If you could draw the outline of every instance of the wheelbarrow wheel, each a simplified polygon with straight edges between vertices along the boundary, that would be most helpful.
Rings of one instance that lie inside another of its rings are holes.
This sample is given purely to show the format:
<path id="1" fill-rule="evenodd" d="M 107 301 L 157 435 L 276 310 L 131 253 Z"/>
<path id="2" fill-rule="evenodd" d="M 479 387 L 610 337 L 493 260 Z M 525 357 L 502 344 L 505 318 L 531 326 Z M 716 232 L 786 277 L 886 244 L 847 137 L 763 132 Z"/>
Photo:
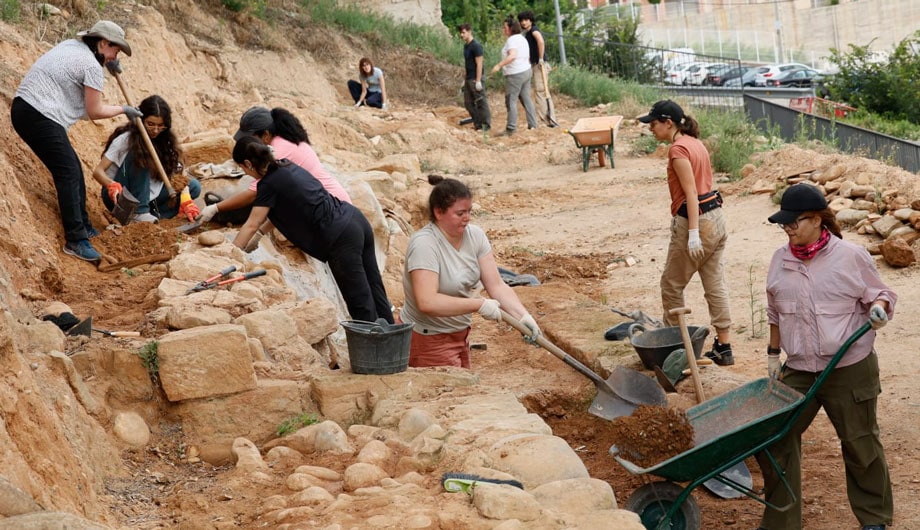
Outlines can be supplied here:
<path id="1" fill-rule="evenodd" d="M 624 508 L 638 514 L 644 527 L 650 530 L 655 530 L 683 491 L 682 487 L 672 482 L 665 481 L 647 484 L 636 490 L 628 499 Z M 664 526 L 673 530 L 699 530 L 701 526 L 701 516 L 699 507 L 694 498 L 690 494 L 670 521 L 670 526 Z"/>

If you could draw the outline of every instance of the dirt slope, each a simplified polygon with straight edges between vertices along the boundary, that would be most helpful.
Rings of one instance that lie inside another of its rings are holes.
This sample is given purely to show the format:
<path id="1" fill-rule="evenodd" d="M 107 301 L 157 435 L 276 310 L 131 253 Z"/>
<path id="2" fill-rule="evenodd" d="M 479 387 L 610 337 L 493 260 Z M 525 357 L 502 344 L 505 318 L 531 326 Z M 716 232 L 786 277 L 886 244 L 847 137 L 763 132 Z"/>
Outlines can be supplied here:
<path id="1" fill-rule="evenodd" d="M 265 22 L 241 15 L 226 24 L 209 14 L 219 8 L 217 1 L 197 3 L 106 4 L 103 15 L 126 25 L 135 55 L 122 61 L 134 99 L 158 92 L 173 106 L 177 131 L 186 141 L 231 134 L 241 112 L 253 104 L 286 106 L 303 119 L 322 159 L 340 171 L 362 170 L 384 155 L 417 152 L 425 170 L 456 174 L 475 185 L 479 223 L 488 229 L 501 264 L 587 296 L 597 304 L 658 313 L 657 281 L 666 243 L 667 208 L 662 159 L 634 157 L 629 142 L 641 132 L 637 125 L 623 125 L 614 171 L 595 167 L 583 174 L 574 142 L 560 131 L 543 128 L 508 139 L 484 136 L 456 125 L 465 115 L 456 96 L 460 71 L 417 52 L 407 52 L 314 26 Z M 178 427 L 163 423 L 148 451 L 125 451 L 110 435 L 106 419 L 93 417 L 73 397 L 62 370 L 45 370 L 34 358 L 46 354 L 27 327 L 51 300 L 60 300 L 109 329 L 145 328 L 145 315 L 155 304 L 149 294 L 163 276 L 162 267 L 140 267 L 136 275 L 109 275 L 61 254 L 62 237 L 52 183 L 46 171 L 11 129 L 8 112 L 0 113 L 0 293 L 6 318 L 0 321 L 1 427 L 0 473 L 22 487 L 45 507 L 73 512 L 118 527 L 234 528 L 234 521 L 254 521 L 264 492 L 257 490 L 229 504 L 223 494 L 230 481 L 224 469 L 176 463 Z M 746 194 L 754 178 L 772 178 L 807 165 L 839 163 L 915 192 L 909 177 L 864 160 L 804 151 L 779 153 L 766 160 L 751 181 L 732 185 L 726 209 L 732 229 L 729 269 L 737 329 L 738 364 L 730 371 L 748 378 L 762 375 L 763 338 L 752 338 L 750 310 L 762 302 L 762 282 L 771 251 L 782 242 L 782 234 L 762 221 L 774 208 L 765 197 Z M 474 340 L 489 345 L 473 359 L 485 383 L 511 388 L 545 417 L 558 419 L 553 428 L 583 450 L 592 475 L 610 480 L 621 503 L 641 481 L 624 475 L 591 436 L 593 419 L 578 414 L 586 382 L 545 352 L 524 345 L 515 335 L 484 324 L 475 330 Z M 902 296 L 898 316 L 879 338 L 883 373 L 882 428 L 895 483 L 898 522 L 905 528 L 920 527 L 920 515 L 910 502 L 917 494 L 915 375 L 920 369 L 913 353 L 920 345 L 909 324 L 917 311 L 914 267 L 882 273 Z M 810 431 L 807 444 L 807 529 L 833 529 L 856 525 L 846 506 L 839 455 L 832 430 L 825 420 Z M 0 95 L 7 107 L 23 74 L 35 58 L 65 35 L 89 26 L 99 15 L 84 3 L 68 2 L 69 18 L 11 26 L 0 22 Z M 385 70 L 393 102 L 390 112 L 352 109 L 344 86 L 366 49 Z M 91 217 L 99 228 L 107 224 L 98 200 L 99 188 L 88 175 L 117 119 L 75 125 L 70 136 L 85 165 Z M 719 502 L 698 491 L 706 527 L 750 528 L 757 524 L 760 507 L 752 501 Z M 578 108 L 560 96 L 556 104 L 563 127 L 598 110 Z M 705 307 L 698 284 L 687 295 L 696 322 L 704 321 Z M 490 95 L 497 129 L 505 121 L 501 94 L 496 90 Z M 109 79 L 105 90 L 108 102 L 122 103 L 117 86 Z M 618 104 L 610 111 L 632 117 L 644 109 Z M 611 267 L 629 255 L 637 259 L 635 267 Z M 156 418 L 156 399 L 152 399 L 149 414 Z"/>

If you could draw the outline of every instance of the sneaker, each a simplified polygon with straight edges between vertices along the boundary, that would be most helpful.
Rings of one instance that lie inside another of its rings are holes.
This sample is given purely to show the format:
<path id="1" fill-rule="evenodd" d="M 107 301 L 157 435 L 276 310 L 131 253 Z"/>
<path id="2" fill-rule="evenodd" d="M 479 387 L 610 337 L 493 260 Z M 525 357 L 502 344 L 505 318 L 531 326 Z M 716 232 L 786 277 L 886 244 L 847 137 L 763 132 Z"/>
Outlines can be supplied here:
<path id="1" fill-rule="evenodd" d="M 516 131 L 515 129 L 507 128 L 506 129 L 502 135 L 503 136 L 509 136 L 509 137 L 514 135 Z"/>
<path id="2" fill-rule="evenodd" d="M 94 227 L 90 226 L 86 231 L 87 235 L 87 238 L 91 239 L 96 237 L 100 235 L 100 232 Z"/>
<path id="3" fill-rule="evenodd" d="M 155 216 L 149 213 L 146 212 L 142 213 L 138 213 L 133 215 L 130 222 L 139 222 L 158 223 L 159 219 Z"/>
<path id="4" fill-rule="evenodd" d="M 733 354 L 730 344 L 721 344 L 716 337 L 714 341 L 712 350 L 703 354 L 708 358 L 712 360 L 716 364 L 722 366 L 729 366 L 734 364 Z"/>
<path id="5" fill-rule="evenodd" d="M 70 241 L 66 242 L 63 248 L 64 253 L 78 258 L 87 261 L 93 262 L 101 260 L 101 255 L 91 244 L 88 239 L 83 239 L 76 241 Z"/>

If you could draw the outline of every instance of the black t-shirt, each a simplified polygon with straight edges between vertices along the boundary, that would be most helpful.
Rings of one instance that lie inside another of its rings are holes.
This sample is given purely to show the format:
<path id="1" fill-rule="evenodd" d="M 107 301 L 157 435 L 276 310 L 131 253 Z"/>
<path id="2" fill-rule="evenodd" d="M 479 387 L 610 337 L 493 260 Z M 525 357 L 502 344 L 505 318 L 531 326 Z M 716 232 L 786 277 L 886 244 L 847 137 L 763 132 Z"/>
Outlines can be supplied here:
<path id="1" fill-rule="evenodd" d="M 536 24 L 533 24 L 530 30 L 525 33 L 524 35 L 529 47 L 529 53 L 530 63 L 533 65 L 538 63 L 540 58 L 538 54 L 539 50 L 538 45 L 533 35 L 534 32 L 543 34 L 539 29 Z M 543 59 L 545 60 L 546 56 L 545 47 L 544 49 L 544 55 Z"/>
<path id="2" fill-rule="evenodd" d="M 279 160 L 277 169 L 272 170 L 259 180 L 254 206 L 270 207 L 268 218 L 281 233 L 298 248 L 317 259 L 324 261 L 328 259 L 330 248 L 354 216 L 356 210 L 351 204 L 345 203 L 328 193 L 319 181 L 303 168 L 286 160 Z"/>
<path id="3" fill-rule="evenodd" d="M 476 80 L 476 57 L 483 57 L 483 47 L 474 39 L 464 45 L 464 55 L 465 63 L 466 79 L 471 80 Z"/>

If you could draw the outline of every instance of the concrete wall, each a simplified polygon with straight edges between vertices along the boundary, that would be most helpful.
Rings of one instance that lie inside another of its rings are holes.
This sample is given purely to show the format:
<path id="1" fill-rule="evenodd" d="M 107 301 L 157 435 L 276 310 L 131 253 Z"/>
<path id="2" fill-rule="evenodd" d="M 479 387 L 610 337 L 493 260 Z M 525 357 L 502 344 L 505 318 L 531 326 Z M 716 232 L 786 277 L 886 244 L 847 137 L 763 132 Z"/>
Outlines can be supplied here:
<path id="1" fill-rule="evenodd" d="M 680 3 L 643 5 L 640 30 L 653 45 L 668 47 L 687 46 L 694 47 L 700 53 L 701 41 L 705 41 L 705 54 L 715 54 L 719 51 L 714 43 L 722 40 L 725 45 L 722 49 L 723 54 L 734 56 L 740 39 L 740 47 L 753 46 L 756 40 L 762 50 L 777 48 L 775 22 L 779 20 L 782 30 L 783 61 L 791 59 L 802 61 L 808 58 L 826 56 L 831 48 L 846 50 L 849 44 L 865 45 L 874 39 L 873 50 L 887 50 L 920 28 L 920 0 L 864 0 L 832 6 L 813 8 L 811 0 L 744 5 L 732 4 L 719 9 L 699 12 L 703 4 L 686 2 L 681 14 Z M 764 61 L 774 61 L 771 53 L 765 53 Z"/>

